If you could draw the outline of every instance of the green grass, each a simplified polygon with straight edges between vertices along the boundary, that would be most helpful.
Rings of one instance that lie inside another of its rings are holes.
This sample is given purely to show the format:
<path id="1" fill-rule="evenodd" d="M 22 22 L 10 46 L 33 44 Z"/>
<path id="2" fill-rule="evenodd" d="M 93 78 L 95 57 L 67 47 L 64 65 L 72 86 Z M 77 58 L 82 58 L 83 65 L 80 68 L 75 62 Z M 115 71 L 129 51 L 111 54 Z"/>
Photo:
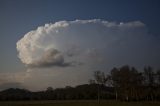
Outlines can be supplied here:
<path id="1" fill-rule="evenodd" d="M 0 106 L 160 106 L 160 102 L 124 102 L 108 101 L 101 101 L 99 105 L 97 102 L 98 101 L 6 101 L 8 102 L 4 101 L 6 102 L 0 102 Z"/>

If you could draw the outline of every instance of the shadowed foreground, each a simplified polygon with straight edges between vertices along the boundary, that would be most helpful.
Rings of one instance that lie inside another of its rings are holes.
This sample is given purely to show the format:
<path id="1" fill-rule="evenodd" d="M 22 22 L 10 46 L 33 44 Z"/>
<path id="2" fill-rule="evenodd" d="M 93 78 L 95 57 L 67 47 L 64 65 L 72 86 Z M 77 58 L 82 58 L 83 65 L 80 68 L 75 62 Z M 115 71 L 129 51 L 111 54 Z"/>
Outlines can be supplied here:
<path id="1" fill-rule="evenodd" d="M 80 101 L 10 101 L 0 102 L 0 106 L 160 106 L 160 102 L 121 102 L 119 101 L 120 102 L 112 101 L 101 101 L 99 105 L 97 101 L 86 101 L 88 100 L 84 101 L 82 100 Z"/>

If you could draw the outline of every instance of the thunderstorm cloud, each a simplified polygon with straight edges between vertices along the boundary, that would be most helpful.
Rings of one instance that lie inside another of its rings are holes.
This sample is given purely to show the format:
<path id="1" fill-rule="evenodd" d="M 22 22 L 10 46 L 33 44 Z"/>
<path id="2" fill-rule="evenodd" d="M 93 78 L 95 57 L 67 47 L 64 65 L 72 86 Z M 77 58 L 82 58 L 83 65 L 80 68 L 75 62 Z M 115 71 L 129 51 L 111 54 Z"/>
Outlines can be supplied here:
<path id="1" fill-rule="evenodd" d="M 110 66 L 127 64 L 135 66 L 148 65 L 157 64 L 160 58 L 159 53 L 160 55 L 160 48 L 158 47 L 160 39 L 155 36 L 151 36 L 148 32 L 146 25 L 140 21 L 124 22 L 116 23 L 118 22 L 110 22 L 105 20 L 97 19 L 90 20 L 83 20 L 65 21 L 61 21 L 53 23 L 46 24 L 43 26 L 39 26 L 38 28 L 27 33 L 17 42 L 17 46 L 18 56 L 25 65 L 29 67 L 49 67 L 53 66 L 62 67 L 67 67 L 79 64 L 82 64 L 91 67 L 105 67 L 107 63 Z"/>

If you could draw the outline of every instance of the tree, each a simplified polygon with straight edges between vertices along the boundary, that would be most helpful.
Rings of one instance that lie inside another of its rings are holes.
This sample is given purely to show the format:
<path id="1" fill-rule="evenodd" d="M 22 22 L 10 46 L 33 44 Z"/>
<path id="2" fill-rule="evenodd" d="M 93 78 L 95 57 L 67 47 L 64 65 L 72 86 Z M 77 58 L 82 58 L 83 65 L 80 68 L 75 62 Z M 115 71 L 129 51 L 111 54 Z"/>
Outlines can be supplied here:
<path id="1" fill-rule="evenodd" d="M 120 71 L 116 68 L 114 68 L 111 70 L 111 74 L 109 78 L 110 81 L 112 86 L 115 88 L 115 97 L 117 101 L 118 99 L 118 90 L 119 84 L 118 80 L 119 82 L 118 77 L 118 71 Z"/>
<path id="2" fill-rule="evenodd" d="M 142 89 L 143 79 L 144 79 L 142 75 L 142 73 L 138 72 L 138 70 L 136 68 L 132 67 L 130 71 L 130 78 L 131 76 L 130 81 L 130 88 L 131 92 L 130 90 L 131 96 L 131 98 L 135 100 L 139 100 L 140 98 L 141 92 L 142 94 Z"/>
<path id="3" fill-rule="evenodd" d="M 156 74 L 157 76 L 157 81 L 159 87 L 160 85 L 160 70 L 157 70 Z"/>
<path id="4" fill-rule="evenodd" d="M 147 66 L 149 67 L 145 67 L 144 70 L 145 86 L 146 85 L 148 89 L 147 90 L 148 93 L 147 96 L 148 94 L 147 99 L 152 100 L 154 100 L 154 89 L 153 91 L 155 84 L 155 74 L 152 68 L 153 67 Z"/>
<path id="5" fill-rule="evenodd" d="M 130 78 L 131 78 L 130 74 L 130 70 L 129 66 L 126 65 L 126 66 L 121 67 L 119 70 L 118 76 L 119 80 L 118 78 L 119 82 L 119 87 L 121 94 L 121 95 L 127 102 L 129 100 L 130 86 Z"/>
<path id="6" fill-rule="evenodd" d="M 121 96 L 121 99 L 128 101 L 129 100 L 134 99 L 138 100 L 138 91 L 142 83 L 143 77 L 142 79 L 142 74 L 138 73 L 138 72 L 134 67 L 130 68 L 130 67 L 126 65 L 126 66 L 121 67 L 120 69 L 114 68 L 111 70 L 111 75 L 112 85 L 115 89 L 115 91 L 116 101 L 118 98 L 118 94 L 120 98 Z"/>
<path id="7" fill-rule="evenodd" d="M 154 86 L 155 82 L 155 77 L 154 76 L 155 74 L 152 68 L 153 67 L 147 66 L 149 67 L 145 67 L 144 70 L 144 75 L 146 83 L 148 86 Z"/>
<path id="8" fill-rule="evenodd" d="M 98 85 L 98 96 L 97 100 L 98 98 L 98 103 L 100 103 L 100 98 L 101 94 L 100 96 L 101 92 L 101 86 L 105 86 L 106 83 L 108 79 L 106 75 L 105 76 L 104 72 L 99 71 L 95 71 L 94 73 L 94 77 L 95 81 Z"/>
<path id="9" fill-rule="evenodd" d="M 157 86 L 155 87 L 157 87 L 156 91 L 157 99 L 160 99 L 160 70 L 157 70 L 156 74 L 157 82 Z"/>
<path id="10" fill-rule="evenodd" d="M 53 88 L 52 87 L 48 87 L 46 91 L 48 92 L 52 92 L 53 90 Z"/>
<path id="11" fill-rule="evenodd" d="M 95 71 L 94 73 L 94 77 L 97 84 L 105 85 L 107 81 L 107 77 L 104 73 L 104 72 L 99 71 Z"/>

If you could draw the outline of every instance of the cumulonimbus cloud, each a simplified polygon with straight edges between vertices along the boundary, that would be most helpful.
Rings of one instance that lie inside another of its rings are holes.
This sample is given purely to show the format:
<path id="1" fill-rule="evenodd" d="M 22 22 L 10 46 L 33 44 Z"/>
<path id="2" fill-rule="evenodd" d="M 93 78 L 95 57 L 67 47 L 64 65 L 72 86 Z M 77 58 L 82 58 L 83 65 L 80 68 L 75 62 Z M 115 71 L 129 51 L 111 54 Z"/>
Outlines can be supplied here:
<path id="1" fill-rule="evenodd" d="M 47 24 L 43 27 L 38 27 L 38 29 L 34 31 L 28 32 L 22 39 L 17 42 L 17 49 L 19 52 L 19 57 L 23 63 L 30 67 L 40 67 L 57 66 L 69 66 L 70 64 L 69 62 L 67 63 L 64 62 L 64 58 L 61 52 L 55 48 L 54 43 L 55 42 L 51 42 L 53 41 L 49 39 L 50 35 L 57 33 L 57 29 L 64 27 L 66 27 L 68 24 L 64 21 L 60 21 L 62 22 L 58 22 L 53 25 L 51 24 Z M 46 43 L 48 45 L 45 45 L 45 41 Z M 49 40 L 46 40 L 47 39 Z"/>
<path id="2" fill-rule="evenodd" d="M 136 59 L 142 63 L 148 61 L 155 61 L 159 58 L 158 53 L 160 52 L 157 45 L 159 40 L 156 39 L 152 36 L 148 34 L 145 24 L 139 21 L 127 22 L 126 23 L 122 22 L 118 23 L 114 22 L 110 22 L 105 20 L 95 19 L 90 20 L 86 20 L 64 21 L 60 21 L 53 24 L 52 23 L 41 26 L 36 29 L 31 31 L 24 35 L 24 37 L 17 42 L 18 56 L 25 65 L 35 67 L 40 67 L 57 66 L 62 67 L 71 65 L 72 61 L 88 62 L 97 62 L 99 59 L 105 63 L 105 59 L 113 63 L 117 62 L 122 63 L 133 62 L 138 63 L 134 60 Z M 97 53 L 92 53 L 95 52 Z"/>

